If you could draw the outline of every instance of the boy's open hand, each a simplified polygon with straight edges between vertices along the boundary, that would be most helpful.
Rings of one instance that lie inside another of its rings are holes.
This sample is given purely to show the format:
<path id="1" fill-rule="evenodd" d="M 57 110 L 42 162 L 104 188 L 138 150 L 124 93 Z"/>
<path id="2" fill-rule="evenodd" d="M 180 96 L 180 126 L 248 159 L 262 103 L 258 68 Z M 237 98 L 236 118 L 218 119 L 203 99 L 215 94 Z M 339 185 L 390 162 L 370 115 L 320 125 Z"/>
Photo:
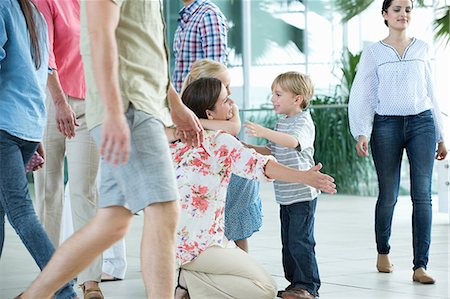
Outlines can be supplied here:
<path id="1" fill-rule="evenodd" d="M 243 125 L 246 129 L 246 133 L 252 136 L 256 137 L 260 137 L 265 138 L 265 133 L 267 130 L 266 128 L 260 125 L 253 123 L 249 121 L 245 121 L 247 122 Z"/>

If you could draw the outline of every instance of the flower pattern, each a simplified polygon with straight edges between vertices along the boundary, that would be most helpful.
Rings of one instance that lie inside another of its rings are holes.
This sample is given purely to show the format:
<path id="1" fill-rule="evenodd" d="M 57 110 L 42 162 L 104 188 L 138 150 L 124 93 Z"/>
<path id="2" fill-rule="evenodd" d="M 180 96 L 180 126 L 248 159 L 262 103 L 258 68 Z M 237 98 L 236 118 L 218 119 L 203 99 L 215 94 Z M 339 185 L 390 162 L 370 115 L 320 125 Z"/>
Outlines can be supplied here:
<path id="1" fill-rule="evenodd" d="M 224 235 L 224 216 L 226 192 L 231 173 L 250 179 L 262 179 L 269 180 L 264 174 L 264 169 L 269 159 L 275 159 L 271 156 L 264 156 L 251 149 L 245 147 L 234 137 L 224 132 L 205 131 L 205 140 L 199 148 L 192 147 L 180 142 L 173 143 L 170 148 L 175 167 L 178 186 L 181 197 L 180 202 L 181 210 L 179 224 L 177 232 L 177 247 L 176 258 L 178 266 L 191 262 L 207 248 L 213 246 L 226 247 L 228 241 Z"/>

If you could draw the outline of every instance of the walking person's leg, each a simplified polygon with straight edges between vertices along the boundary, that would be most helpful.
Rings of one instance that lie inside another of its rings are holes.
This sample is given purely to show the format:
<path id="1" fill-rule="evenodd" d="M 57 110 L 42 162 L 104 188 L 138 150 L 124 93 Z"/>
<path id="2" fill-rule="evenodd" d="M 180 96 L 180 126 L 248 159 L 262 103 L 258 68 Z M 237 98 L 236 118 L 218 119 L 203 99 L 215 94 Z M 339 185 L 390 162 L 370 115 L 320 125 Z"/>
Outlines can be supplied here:
<path id="1" fill-rule="evenodd" d="M 432 214 L 432 200 L 431 196 L 432 174 L 436 150 L 436 139 L 434 122 L 431 111 L 426 111 L 414 117 L 410 117 L 408 129 L 408 135 L 407 152 L 410 164 L 411 195 L 413 207 L 412 220 L 413 244 L 414 258 L 413 262 L 414 266 L 412 270 L 427 269 L 428 259 L 431 240 Z M 435 283 L 431 277 L 419 279 L 418 275 L 415 275 L 416 280 L 423 283 Z"/>
<path id="2" fill-rule="evenodd" d="M 126 249 L 126 244 L 124 238 L 114 244 L 109 248 L 103 252 L 102 281 L 107 281 L 124 280 L 127 268 Z"/>
<path id="3" fill-rule="evenodd" d="M 378 255 L 377 267 L 379 272 L 390 272 L 393 270 L 392 265 L 388 257 L 390 250 L 390 246 L 389 242 L 391 234 L 391 228 L 394 210 L 397 200 L 400 181 L 400 174 L 401 164 L 404 146 L 404 130 L 402 117 L 386 117 L 375 115 L 371 144 L 372 154 L 378 178 L 379 192 L 375 212 L 375 233 Z"/>
<path id="4" fill-rule="evenodd" d="M 172 298 L 174 294 L 173 292 L 175 284 L 174 280 L 176 267 L 175 264 L 175 236 L 179 213 L 178 201 L 173 201 L 153 204 L 144 209 L 144 224 L 141 245 L 141 263 L 142 273 L 147 292 L 149 298 Z"/>
<path id="5" fill-rule="evenodd" d="M 21 298 L 26 299 L 33 299 L 38 298 L 47 299 L 52 296 L 53 291 L 74 277 L 93 261 L 98 255 L 115 242 L 124 237 L 129 227 L 132 218 L 132 214 L 127 208 L 116 206 L 98 209 L 97 213 L 90 223 L 75 233 L 59 247 L 48 264 L 44 269 L 24 293 Z"/>
<path id="6" fill-rule="evenodd" d="M 85 116 L 85 101 L 74 99 L 69 96 L 69 103 L 76 115 L 77 121 L 79 125 L 76 129 L 74 138 L 67 140 L 67 156 L 70 192 L 70 197 L 74 232 L 85 226 L 96 214 L 98 198 L 97 181 L 97 175 L 99 164 L 99 152 L 96 144 L 89 132 L 87 128 Z M 86 294 L 90 291 L 99 293 L 98 284 L 101 280 L 102 266 L 102 256 L 99 254 L 89 266 L 79 273 L 77 283 L 82 286 L 84 293 Z M 100 298 L 102 294 L 97 294 Z"/>
<path id="7" fill-rule="evenodd" d="M 64 198 L 64 159 L 66 148 L 66 137 L 58 131 L 55 115 L 55 107 L 52 100 L 51 95 L 47 92 L 46 106 L 48 115 L 42 143 L 46 154 L 45 162 L 42 169 L 34 172 L 35 202 L 36 211 L 39 218 L 50 239 L 55 247 L 59 247 L 62 222 L 62 214 Z"/>
<path id="8" fill-rule="evenodd" d="M 25 171 L 25 166 L 33 154 L 37 147 L 38 143 L 25 141 L 10 135 L 4 131 L 0 131 L 0 164 L 4 170 L 0 172 L 0 203 L 4 212 L 7 216 L 9 221 L 40 269 L 43 269 L 49 261 L 54 251 L 54 247 L 39 221 L 33 206 L 28 190 L 28 183 Z M 70 278 L 52 291 L 51 296 L 56 295 L 56 299 L 65 299 L 77 297 L 72 287 L 72 283 L 67 283 Z M 0 239 L 4 240 L 4 229 L 0 233 Z"/>

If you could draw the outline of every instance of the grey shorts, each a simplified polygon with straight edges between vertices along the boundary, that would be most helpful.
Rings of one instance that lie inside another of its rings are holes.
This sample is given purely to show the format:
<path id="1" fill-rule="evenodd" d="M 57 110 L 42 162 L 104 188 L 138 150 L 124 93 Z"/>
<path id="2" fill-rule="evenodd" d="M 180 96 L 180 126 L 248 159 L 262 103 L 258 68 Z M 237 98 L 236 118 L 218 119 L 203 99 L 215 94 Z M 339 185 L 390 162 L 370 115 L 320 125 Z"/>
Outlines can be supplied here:
<path id="1" fill-rule="evenodd" d="M 168 142 L 162 123 L 151 115 L 135 109 L 131 105 L 125 115 L 129 124 L 131 135 L 131 152 L 127 163 L 116 166 L 106 162 L 102 156 L 100 164 L 100 182 L 98 207 L 103 208 L 113 206 L 124 206 L 134 213 L 141 210 L 154 203 L 178 200 L 179 196 L 172 159 L 169 151 Z M 89 130 L 100 149 L 102 125 Z"/>

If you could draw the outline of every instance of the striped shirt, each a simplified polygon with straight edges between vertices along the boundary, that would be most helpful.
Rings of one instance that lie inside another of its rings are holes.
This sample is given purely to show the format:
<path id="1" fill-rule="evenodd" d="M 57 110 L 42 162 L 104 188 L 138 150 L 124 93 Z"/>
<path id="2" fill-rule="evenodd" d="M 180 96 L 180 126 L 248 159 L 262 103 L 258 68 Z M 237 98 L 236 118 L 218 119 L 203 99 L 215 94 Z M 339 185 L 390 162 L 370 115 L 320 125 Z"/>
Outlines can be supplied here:
<path id="1" fill-rule="evenodd" d="M 374 113 L 385 116 L 401 116 L 416 115 L 427 110 L 432 109 L 435 122 L 437 141 L 443 141 L 441 114 L 433 92 L 433 84 L 428 55 L 428 45 L 423 41 L 413 38 L 401 57 L 395 48 L 381 41 L 371 45 L 363 51 L 356 75 L 351 90 L 348 110 L 351 134 L 357 139 L 361 135 L 365 136 L 370 139 L 374 117 Z"/>
<path id="2" fill-rule="evenodd" d="M 227 37 L 228 25 L 225 17 L 217 6 L 208 0 L 197 0 L 188 6 L 181 9 L 179 13 L 178 26 L 174 35 L 174 39 L 173 48 L 175 60 L 175 66 L 173 76 L 173 81 L 175 89 L 180 92 L 184 80 L 190 70 L 191 66 L 196 60 L 205 58 L 217 61 L 225 64 L 227 57 Z"/>
<path id="3" fill-rule="evenodd" d="M 277 131 L 294 136 L 299 142 L 298 148 L 290 148 L 269 142 L 268 147 L 272 154 L 280 164 L 299 170 L 307 170 L 316 164 L 313 157 L 314 151 L 315 127 L 309 111 L 303 111 L 296 115 L 291 117 L 283 117 L 278 120 L 275 129 Z M 299 183 L 289 183 L 275 180 L 274 185 L 276 200 L 280 205 L 289 205 L 299 202 L 313 200 L 319 195 L 320 191 L 307 185 Z"/>

